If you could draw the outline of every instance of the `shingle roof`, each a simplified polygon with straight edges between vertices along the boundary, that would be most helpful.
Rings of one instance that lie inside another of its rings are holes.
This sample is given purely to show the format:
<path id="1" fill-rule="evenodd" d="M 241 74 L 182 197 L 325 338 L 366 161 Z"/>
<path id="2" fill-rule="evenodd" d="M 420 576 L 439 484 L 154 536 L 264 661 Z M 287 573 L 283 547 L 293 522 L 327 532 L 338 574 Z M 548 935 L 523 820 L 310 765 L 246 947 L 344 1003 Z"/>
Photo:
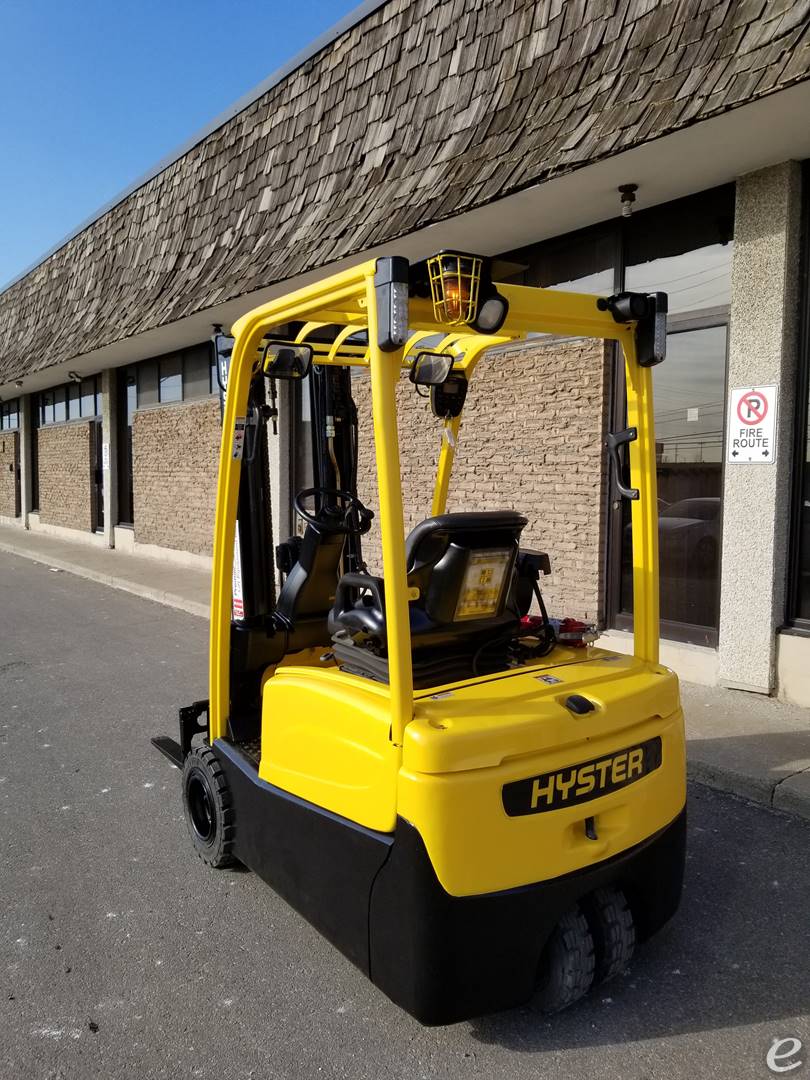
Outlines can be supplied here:
<path id="1" fill-rule="evenodd" d="M 77 356 L 368 248 L 810 78 L 810 0 L 389 0 L 131 194 L 0 295 L 0 383 Z"/>

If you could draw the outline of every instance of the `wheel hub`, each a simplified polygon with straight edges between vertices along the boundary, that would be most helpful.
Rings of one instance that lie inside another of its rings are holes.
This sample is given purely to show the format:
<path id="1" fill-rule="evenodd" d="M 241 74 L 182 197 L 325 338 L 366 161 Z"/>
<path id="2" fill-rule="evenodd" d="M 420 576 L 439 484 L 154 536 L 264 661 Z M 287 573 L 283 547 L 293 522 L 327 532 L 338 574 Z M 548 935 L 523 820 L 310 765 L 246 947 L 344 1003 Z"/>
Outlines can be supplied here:
<path id="1" fill-rule="evenodd" d="M 215 815 L 212 799 L 207 785 L 201 777 L 195 775 L 190 778 L 188 784 L 188 800 L 189 812 L 192 826 L 196 834 L 203 842 L 208 843 L 213 839 L 215 831 Z"/>

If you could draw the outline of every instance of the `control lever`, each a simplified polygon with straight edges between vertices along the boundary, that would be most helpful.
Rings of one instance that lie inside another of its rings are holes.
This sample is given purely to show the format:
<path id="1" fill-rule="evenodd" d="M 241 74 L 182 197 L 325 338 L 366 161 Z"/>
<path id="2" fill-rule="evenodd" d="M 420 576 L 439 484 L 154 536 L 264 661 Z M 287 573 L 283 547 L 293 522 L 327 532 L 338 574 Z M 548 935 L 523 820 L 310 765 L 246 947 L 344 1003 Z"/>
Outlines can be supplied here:
<path id="1" fill-rule="evenodd" d="M 616 489 L 621 496 L 629 500 L 637 500 L 639 496 L 639 489 L 625 486 L 622 480 L 621 463 L 619 452 L 620 447 L 636 440 L 638 435 L 637 428 L 631 427 L 619 432 L 611 432 L 607 434 L 606 443 L 610 460 L 612 465 L 613 475 Z"/>

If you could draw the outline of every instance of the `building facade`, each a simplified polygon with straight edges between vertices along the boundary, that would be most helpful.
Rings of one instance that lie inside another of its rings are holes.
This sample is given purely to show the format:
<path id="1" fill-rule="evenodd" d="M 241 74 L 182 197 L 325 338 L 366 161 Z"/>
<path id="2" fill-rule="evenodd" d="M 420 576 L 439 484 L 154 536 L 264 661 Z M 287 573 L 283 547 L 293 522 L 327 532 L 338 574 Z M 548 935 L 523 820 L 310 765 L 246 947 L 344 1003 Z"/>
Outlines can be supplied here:
<path id="1" fill-rule="evenodd" d="M 447 246 L 492 255 L 499 280 L 584 292 L 665 291 L 670 296 L 668 359 L 655 373 L 663 658 L 687 678 L 810 703 L 810 524 L 808 516 L 808 373 L 810 358 L 810 0 L 373 0 L 361 8 L 83 226 L 0 294 L 0 523 L 204 566 L 209 557 L 221 412 L 210 335 L 258 303 L 363 258 L 390 252 L 418 259 Z M 633 611 L 629 516 L 605 467 L 604 436 L 622 427 L 623 371 L 613 349 L 600 343 L 534 337 L 482 363 L 472 387 L 450 493 L 449 508 L 517 508 L 529 516 L 528 542 L 552 555 L 547 597 L 554 613 L 596 620 L 617 648 L 631 648 Z M 426 486 L 439 441 L 423 403 L 403 387 L 400 438 L 409 525 L 429 514 Z M 299 398 L 283 398 L 273 449 L 276 527 L 293 529 L 289 498 L 307 476 L 308 418 Z M 754 463 L 733 456 L 739 394 L 765 389 L 769 411 L 769 456 Z M 354 385 L 365 440 L 360 459 L 360 495 L 375 504 L 366 385 Z"/>

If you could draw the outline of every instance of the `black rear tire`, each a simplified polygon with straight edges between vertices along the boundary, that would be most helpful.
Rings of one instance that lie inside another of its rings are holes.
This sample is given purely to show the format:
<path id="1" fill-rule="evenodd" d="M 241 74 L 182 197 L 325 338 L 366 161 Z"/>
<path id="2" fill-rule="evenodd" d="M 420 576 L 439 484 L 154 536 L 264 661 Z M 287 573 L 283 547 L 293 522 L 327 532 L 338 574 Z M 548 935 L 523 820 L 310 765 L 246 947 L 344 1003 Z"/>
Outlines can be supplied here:
<path id="1" fill-rule="evenodd" d="M 587 993 L 593 982 L 595 967 L 594 942 L 586 919 L 579 906 L 575 906 L 562 917 L 549 938 L 540 961 L 537 995 L 535 1000 L 542 1012 L 555 1013 L 571 1005 Z"/>
<path id="2" fill-rule="evenodd" d="M 594 891 L 582 904 L 594 940 L 596 961 L 595 982 L 604 982 L 625 971 L 631 960 L 635 949 L 636 937 L 634 921 L 624 893 L 616 887 L 610 886 Z"/>
<path id="3" fill-rule="evenodd" d="M 225 775 L 215 754 L 209 746 L 204 745 L 191 750 L 184 761 L 182 783 L 184 813 L 191 840 L 200 858 L 212 868 L 225 868 L 233 865 L 234 815 L 232 799 Z"/>

